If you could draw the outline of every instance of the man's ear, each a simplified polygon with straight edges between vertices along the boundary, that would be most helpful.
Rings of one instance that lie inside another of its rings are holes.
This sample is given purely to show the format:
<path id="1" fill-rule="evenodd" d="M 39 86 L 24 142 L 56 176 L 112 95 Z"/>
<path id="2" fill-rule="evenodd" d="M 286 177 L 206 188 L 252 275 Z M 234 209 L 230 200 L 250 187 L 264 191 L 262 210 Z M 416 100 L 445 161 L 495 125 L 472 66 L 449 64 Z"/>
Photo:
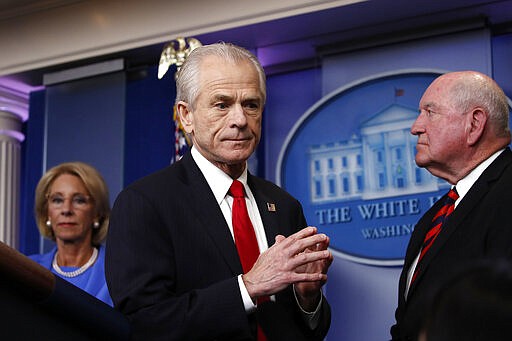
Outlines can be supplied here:
<path id="1" fill-rule="evenodd" d="M 468 117 L 468 124 L 469 128 L 467 140 L 467 143 L 472 146 L 478 142 L 482 136 L 485 130 L 488 118 L 488 114 L 481 108 L 477 107 L 467 113 Z"/>
<path id="2" fill-rule="evenodd" d="M 187 134 L 191 134 L 193 131 L 193 114 L 189 109 L 189 104 L 185 102 L 181 101 L 179 101 L 176 105 L 176 110 L 181 123 L 184 129 Z"/>

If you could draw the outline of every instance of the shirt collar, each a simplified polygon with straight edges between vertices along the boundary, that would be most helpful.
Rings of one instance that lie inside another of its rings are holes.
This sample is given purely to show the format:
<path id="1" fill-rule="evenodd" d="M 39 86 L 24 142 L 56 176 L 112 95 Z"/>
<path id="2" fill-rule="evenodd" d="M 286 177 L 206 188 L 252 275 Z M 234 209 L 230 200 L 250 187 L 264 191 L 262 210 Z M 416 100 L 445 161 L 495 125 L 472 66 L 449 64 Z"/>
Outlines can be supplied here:
<path id="1" fill-rule="evenodd" d="M 220 205 L 222 201 L 225 197 L 233 181 L 233 179 L 213 164 L 208 160 L 193 146 L 191 150 L 191 155 L 201 171 L 213 193 L 215 197 L 218 204 Z M 238 179 L 244 186 L 247 190 L 247 165 L 242 174 Z"/>
<path id="2" fill-rule="evenodd" d="M 458 181 L 456 185 L 457 193 L 459 194 L 459 198 L 456 203 L 457 205 L 468 192 L 473 185 L 485 170 L 505 149 L 501 149 L 496 152 L 487 159 L 480 164 L 467 175 L 462 179 Z"/>

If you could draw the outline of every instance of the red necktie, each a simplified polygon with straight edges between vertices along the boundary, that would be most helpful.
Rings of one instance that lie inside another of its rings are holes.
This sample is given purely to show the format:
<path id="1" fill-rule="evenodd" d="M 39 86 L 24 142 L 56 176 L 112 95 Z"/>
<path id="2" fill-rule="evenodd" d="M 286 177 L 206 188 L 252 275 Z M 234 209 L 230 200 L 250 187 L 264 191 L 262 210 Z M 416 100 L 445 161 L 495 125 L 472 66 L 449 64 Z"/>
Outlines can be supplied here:
<path id="1" fill-rule="evenodd" d="M 232 209 L 232 219 L 234 236 L 235 242 L 244 273 L 247 273 L 252 267 L 256 261 L 259 255 L 259 248 L 254 229 L 249 217 L 246 204 L 243 184 L 239 180 L 234 180 L 229 190 L 229 192 L 234 199 Z M 258 333 L 257 340 L 262 341 L 267 340 L 258 324 Z M 267 297 L 258 297 L 258 303 L 261 303 L 269 299 Z"/>
<path id="2" fill-rule="evenodd" d="M 422 247 L 418 261 L 412 278 L 411 283 L 412 284 L 416 278 L 419 272 L 421 262 L 425 255 L 431 247 L 439 234 L 442 228 L 442 226 L 447 217 L 453 212 L 455 202 L 459 197 L 459 196 L 454 186 L 448 193 L 444 205 L 440 209 L 434 216 L 431 223 L 431 226 L 424 239 Z"/>
<path id="3" fill-rule="evenodd" d="M 246 204 L 243 184 L 237 180 L 234 180 L 229 190 L 234 199 L 232 209 L 232 219 L 235 242 L 238 252 L 244 273 L 247 273 L 251 269 L 259 255 L 259 249 L 254 229 L 249 217 Z"/>

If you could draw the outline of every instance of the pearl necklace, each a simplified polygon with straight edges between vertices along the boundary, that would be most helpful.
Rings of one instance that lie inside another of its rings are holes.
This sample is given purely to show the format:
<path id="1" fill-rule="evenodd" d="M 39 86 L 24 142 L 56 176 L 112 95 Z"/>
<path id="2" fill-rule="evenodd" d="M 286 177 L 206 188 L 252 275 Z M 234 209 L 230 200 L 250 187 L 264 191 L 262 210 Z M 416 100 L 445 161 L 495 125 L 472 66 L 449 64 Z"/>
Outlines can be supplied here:
<path id="1" fill-rule="evenodd" d="M 75 277 L 81 274 L 87 270 L 96 261 L 98 254 L 98 250 L 97 248 L 93 248 L 93 253 L 89 260 L 82 266 L 79 268 L 73 271 L 67 272 L 62 270 L 57 263 L 57 256 L 58 252 L 55 253 L 52 263 L 52 268 L 59 274 L 65 277 L 72 278 L 70 277 Z"/>

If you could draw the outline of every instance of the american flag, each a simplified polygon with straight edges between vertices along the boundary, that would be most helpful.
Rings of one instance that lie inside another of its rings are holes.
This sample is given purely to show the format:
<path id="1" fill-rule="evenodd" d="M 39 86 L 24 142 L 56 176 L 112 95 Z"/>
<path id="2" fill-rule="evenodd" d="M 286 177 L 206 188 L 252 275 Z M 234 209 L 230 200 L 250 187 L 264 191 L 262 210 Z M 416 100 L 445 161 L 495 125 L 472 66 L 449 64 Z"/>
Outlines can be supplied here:
<path id="1" fill-rule="evenodd" d="M 177 70 L 178 71 L 188 55 L 196 48 L 202 46 L 201 42 L 194 38 L 187 38 L 179 37 L 165 45 L 160 57 L 158 72 L 158 79 L 162 79 L 167 72 L 170 66 L 176 64 Z M 174 140 L 175 149 L 174 153 L 171 157 L 171 164 L 179 160 L 189 148 L 191 146 L 191 142 L 184 130 L 178 117 L 175 105 L 173 108 L 173 120 L 175 128 L 175 142 Z"/>
<path id="2" fill-rule="evenodd" d="M 173 107 L 173 120 L 175 127 L 175 134 L 174 132 L 175 140 L 174 144 L 175 148 L 175 153 L 171 157 L 171 164 L 179 160 L 189 148 L 191 146 L 191 142 L 189 138 L 186 134 L 181 123 L 177 114 L 176 107 Z"/>

